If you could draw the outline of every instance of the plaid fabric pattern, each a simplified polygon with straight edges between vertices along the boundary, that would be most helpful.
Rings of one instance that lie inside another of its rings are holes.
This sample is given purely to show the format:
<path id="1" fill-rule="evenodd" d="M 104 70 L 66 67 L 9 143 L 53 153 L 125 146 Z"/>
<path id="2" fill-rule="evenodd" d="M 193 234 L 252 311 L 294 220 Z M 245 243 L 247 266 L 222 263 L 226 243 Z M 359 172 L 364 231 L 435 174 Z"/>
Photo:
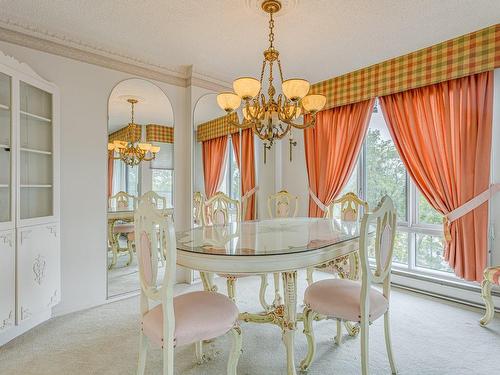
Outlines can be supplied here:
<path id="1" fill-rule="evenodd" d="M 150 142 L 174 143 L 174 128 L 166 125 L 148 124 L 146 127 L 146 142 Z"/>
<path id="2" fill-rule="evenodd" d="M 197 141 L 200 142 L 235 133 L 236 133 L 240 130 L 235 126 L 230 125 L 230 121 L 237 122 L 239 123 L 238 113 L 234 112 L 228 115 L 223 116 L 199 125 L 197 129 Z"/>
<path id="3" fill-rule="evenodd" d="M 334 78 L 314 84 L 311 88 L 311 93 L 322 94 L 327 97 L 326 109 L 366 100 L 375 97 L 391 94 L 450 80 L 491 70 L 500 66 L 500 23 L 487 28 L 468 34 L 395 58 Z"/>
<path id="4" fill-rule="evenodd" d="M 108 135 L 109 142 L 112 142 L 116 140 L 125 141 L 129 141 L 128 137 L 127 126 L 124 127 Z M 139 138 L 140 140 L 142 128 L 143 127 L 139 126 L 136 129 L 136 134 Z"/>

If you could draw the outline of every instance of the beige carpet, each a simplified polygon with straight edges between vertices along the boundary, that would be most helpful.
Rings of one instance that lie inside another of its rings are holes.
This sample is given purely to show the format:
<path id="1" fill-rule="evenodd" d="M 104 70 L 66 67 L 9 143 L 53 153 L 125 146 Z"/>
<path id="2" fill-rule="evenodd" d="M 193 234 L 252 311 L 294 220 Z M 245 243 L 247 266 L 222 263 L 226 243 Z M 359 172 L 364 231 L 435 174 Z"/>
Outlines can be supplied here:
<path id="1" fill-rule="evenodd" d="M 127 375 L 135 373 L 138 347 L 138 298 L 131 298 L 100 307 L 51 320 L 0 348 L 0 374 L 4 375 L 113 374 Z M 500 319 L 498 315 L 488 328 L 481 328 L 478 324 L 482 311 L 415 294 L 393 289 L 392 309 L 394 350 L 400 374 L 465 374 L 469 375 L 496 374 L 500 372 Z M 285 374 L 285 356 L 279 329 L 268 325 L 243 324 L 243 350 L 238 369 L 240 375 Z M 335 323 L 326 321 L 314 325 L 318 343 L 317 357 L 308 374 L 359 374 L 359 338 L 345 338 L 341 347 L 334 345 Z M 193 346 L 176 348 L 176 374 L 190 375 L 199 374 L 225 374 L 228 340 L 223 337 L 205 346 L 215 359 L 201 365 L 196 365 Z M 382 320 L 371 326 L 371 374 L 390 374 L 383 340 Z M 257 309 L 258 278 L 239 279 L 238 290 L 240 296 L 247 296 L 247 301 L 240 304 L 240 310 Z M 161 374 L 161 358 L 159 349 L 149 351 L 146 374 Z M 296 363 L 305 355 L 306 344 L 299 325 L 296 343 Z M 180 285 L 177 289 L 179 293 L 199 289 L 199 285 L 190 286 Z M 223 280 L 218 280 L 219 287 L 223 288 Z M 302 281 L 301 290 L 305 287 Z"/>

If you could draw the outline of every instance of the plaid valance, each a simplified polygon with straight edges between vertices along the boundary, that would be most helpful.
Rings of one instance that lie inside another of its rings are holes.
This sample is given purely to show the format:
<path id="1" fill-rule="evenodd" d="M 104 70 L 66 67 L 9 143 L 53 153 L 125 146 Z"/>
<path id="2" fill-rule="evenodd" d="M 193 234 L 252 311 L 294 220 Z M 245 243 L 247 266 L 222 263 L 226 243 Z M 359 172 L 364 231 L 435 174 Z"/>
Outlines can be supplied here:
<path id="1" fill-rule="evenodd" d="M 157 142 L 170 143 L 174 143 L 174 128 L 166 125 L 148 124 L 146 127 L 146 142 Z"/>
<path id="2" fill-rule="evenodd" d="M 236 133 L 240 130 L 237 127 L 230 125 L 230 120 L 238 123 L 239 119 L 237 113 L 233 112 L 232 114 L 216 118 L 216 119 L 200 124 L 197 129 L 197 141 L 200 142 L 235 133 Z"/>
<path id="3" fill-rule="evenodd" d="M 108 142 L 112 142 L 116 140 L 125 141 L 129 141 L 128 137 L 127 126 L 124 127 L 108 135 Z M 142 127 L 138 126 L 137 128 L 136 126 L 136 135 L 140 140 L 141 135 L 141 131 Z"/>
<path id="4" fill-rule="evenodd" d="M 312 93 L 319 93 L 327 96 L 326 109 L 370 99 L 374 97 L 387 95 L 491 70 L 500 66 L 500 23 L 487 28 L 458 37 L 412 53 L 395 58 L 334 78 L 314 84 L 311 89 Z"/>

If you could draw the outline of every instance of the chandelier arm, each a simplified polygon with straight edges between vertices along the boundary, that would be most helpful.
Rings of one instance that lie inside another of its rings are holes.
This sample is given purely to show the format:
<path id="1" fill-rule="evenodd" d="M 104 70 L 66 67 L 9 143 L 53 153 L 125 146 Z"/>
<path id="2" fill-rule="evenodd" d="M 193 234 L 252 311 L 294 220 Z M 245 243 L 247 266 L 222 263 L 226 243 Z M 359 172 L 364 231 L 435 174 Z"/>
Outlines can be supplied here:
<path id="1" fill-rule="evenodd" d="M 313 115 L 311 121 L 308 122 L 303 124 L 298 124 L 291 121 L 285 122 L 287 123 L 293 127 L 299 129 L 305 129 L 314 126 L 316 122 L 316 117 L 317 116 Z"/>
<path id="2" fill-rule="evenodd" d="M 240 123 L 230 119 L 228 121 L 229 125 L 234 126 L 240 129 L 244 129 L 248 127 L 244 120 L 243 123 L 240 124 Z"/>

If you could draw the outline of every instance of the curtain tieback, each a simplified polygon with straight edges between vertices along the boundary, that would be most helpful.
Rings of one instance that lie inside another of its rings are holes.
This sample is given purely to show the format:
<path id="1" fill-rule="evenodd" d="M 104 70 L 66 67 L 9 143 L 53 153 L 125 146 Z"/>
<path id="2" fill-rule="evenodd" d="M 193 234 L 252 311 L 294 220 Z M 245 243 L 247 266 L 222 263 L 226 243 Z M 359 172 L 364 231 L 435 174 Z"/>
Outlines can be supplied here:
<path id="1" fill-rule="evenodd" d="M 453 210 L 444 216 L 443 222 L 444 226 L 444 232 L 445 238 L 448 242 L 451 241 L 451 234 L 450 227 L 452 222 L 462 217 L 475 209 L 487 201 L 491 199 L 494 195 L 500 191 L 500 182 L 495 184 L 491 184 L 488 189 L 471 199 L 459 207 Z"/>
<path id="2" fill-rule="evenodd" d="M 260 187 L 256 186 L 255 187 L 248 191 L 242 196 L 241 201 L 243 202 L 248 199 L 255 193 L 260 189 L 258 188 Z"/>
<path id="3" fill-rule="evenodd" d="M 317 206 L 324 212 L 325 212 L 328 210 L 328 206 L 326 205 L 322 202 L 321 201 L 311 189 L 310 187 L 309 189 L 309 194 Z"/>

